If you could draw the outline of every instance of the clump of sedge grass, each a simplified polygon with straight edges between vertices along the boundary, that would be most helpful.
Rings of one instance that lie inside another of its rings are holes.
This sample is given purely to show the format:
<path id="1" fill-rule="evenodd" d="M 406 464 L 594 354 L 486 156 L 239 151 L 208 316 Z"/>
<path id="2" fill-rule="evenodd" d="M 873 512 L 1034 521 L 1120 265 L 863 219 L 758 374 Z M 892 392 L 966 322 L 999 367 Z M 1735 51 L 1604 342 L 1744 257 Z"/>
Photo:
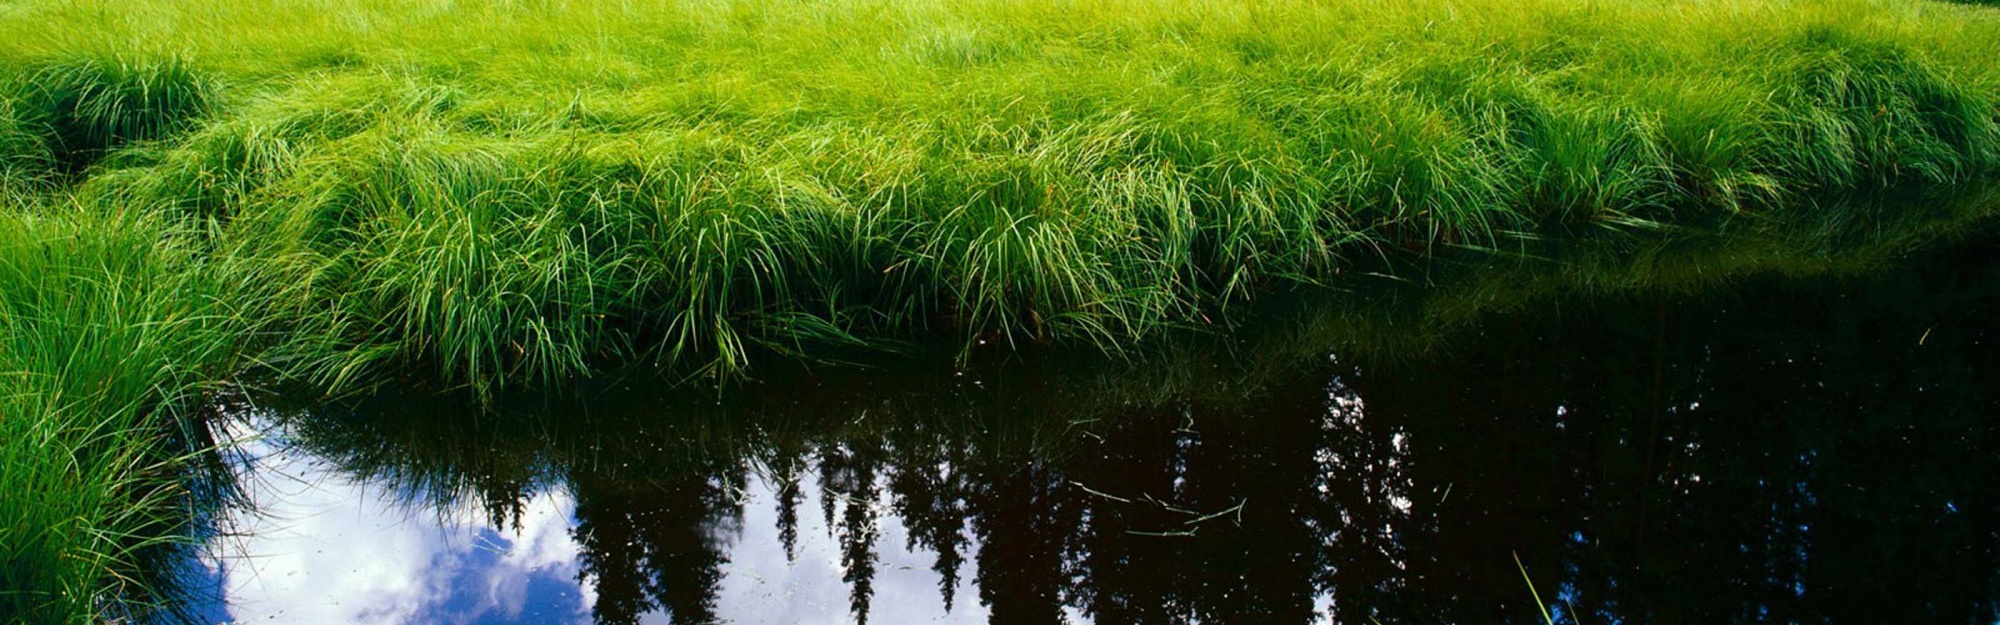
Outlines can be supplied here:
<path id="1" fill-rule="evenodd" d="M 48 172 L 50 158 L 40 136 L 33 132 L 15 100 L 0 95 L 0 194 L 6 194 L 10 203 L 25 201 L 15 196 L 25 194 L 39 186 L 39 181 Z"/>
<path id="2" fill-rule="evenodd" d="M 40 135 L 50 164 L 60 174 L 75 175 L 116 148 L 135 142 L 160 139 L 183 128 L 210 109 L 216 94 L 212 81 L 180 56 L 71 56 L 29 66 L 10 88 L 17 93 L 17 133 L 24 129 Z"/>
<path id="3" fill-rule="evenodd" d="M 224 300 L 169 247 L 161 247 L 159 222 L 108 216 L 53 202 L 33 209 L 11 205 L 0 211 L 0 468 L 0 612 L 12 623 L 108 622 L 172 609 L 171 561 L 158 557 L 185 539 L 194 512 L 185 462 L 189 442 L 200 438 L 176 411 L 193 405 L 194 394 L 232 369 L 242 328 L 227 322 Z"/>

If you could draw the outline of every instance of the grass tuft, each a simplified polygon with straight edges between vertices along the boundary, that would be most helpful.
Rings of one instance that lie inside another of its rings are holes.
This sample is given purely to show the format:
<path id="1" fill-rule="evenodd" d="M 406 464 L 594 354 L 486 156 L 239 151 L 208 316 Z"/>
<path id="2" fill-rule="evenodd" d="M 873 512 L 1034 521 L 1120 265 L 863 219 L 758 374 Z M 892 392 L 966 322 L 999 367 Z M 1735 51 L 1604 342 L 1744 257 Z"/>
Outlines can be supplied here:
<path id="1" fill-rule="evenodd" d="M 0 611 L 12 622 L 106 622 L 144 614 L 172 599 L 171 560 L 160 555 L 185 539 L 195 505 L 187 461 L 203 439 L 176 410 L 194 405 L 199 391 L 233 370 L 242 331 L 212 281 L 193 269 L 175 245 L 162 245 L 163 226 L 158 220 L 107 215 L 53 200 L 39 207 L 8 206 L 0 212 L 0 467 L 0 589 Z"/>
<path id="2" fill-rule="evenodd" d="M 75 175 L 113 150 L 134 142 L 157 140 L 183 129 L 210 109 L 217 94 L 213 82 L 182 56 L 149 57 L 112 55 L 104 57 L 74 57 L 51 61 L 27 69 L 20 85 L 13 86 L 28 110 L 29 122 L 39 129 L 53 165 L 61 174 Z"/>

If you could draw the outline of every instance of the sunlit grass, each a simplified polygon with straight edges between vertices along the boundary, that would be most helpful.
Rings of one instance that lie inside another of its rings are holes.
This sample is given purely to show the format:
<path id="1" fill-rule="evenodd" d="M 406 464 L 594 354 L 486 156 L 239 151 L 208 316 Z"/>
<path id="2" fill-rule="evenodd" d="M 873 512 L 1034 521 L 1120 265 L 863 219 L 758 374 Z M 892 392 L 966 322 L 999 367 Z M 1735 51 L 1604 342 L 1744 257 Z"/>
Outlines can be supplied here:
<path id="1" fill-rule="evenodd" d="M 1830 194 L 1955 184 L 1987 177 L 2000 161 L 2000 74 L 1987 59 L 2000 19 L 1984 8 L 1890 2 L 1222 2 L 997 0 L 979 1 L 340 3 L 264 0 L 199 6 L 165 2 L 23 3 L 0 15 L 0 68 L 12 68 L 15 118 L 59 139 L 43 157 L 56 165 L 95 162 L 107 145 L 137 145 L 104 158 L 81 188 L 92 201 L 163 211 L 205 224 L 222 253 L 256 259 L 264 281 L 286 287 L 278 305 L 318 342 L 275 356 L 325 382 L 406 370 L 452 383 L 555 383 L 610 363 L 649 362 L 713 372 L 741 371 L 753 351 L 929 333 L 1012 343 L 1070 341 L 1114 349 L 1172 328 L 1213 323 L 1236 303 L 1275 290 L 1333 283 L 1344 264 L 1390 251 L 1507 245 L 1515 235 L 1556 225 L 1626 228 L 1763 211 Z"/>
<path id="2" fill-rule="evenodd" d="M 0 209 L 0 468 L 0 613 L 10 622 L 92 622 L 143 609 L 156 598 L 169 565 L 147 559 L 180 537 L 192 513 L 184 455 L 199 436 L 174 411 L 191 406 L 194 392 L 230 371 L 239 329 L 205 280 L 183 273 L 189 266 L 175 261 L 176 247 L 161 245 L 157 224 L 90 214 L 68 205 Z"/>

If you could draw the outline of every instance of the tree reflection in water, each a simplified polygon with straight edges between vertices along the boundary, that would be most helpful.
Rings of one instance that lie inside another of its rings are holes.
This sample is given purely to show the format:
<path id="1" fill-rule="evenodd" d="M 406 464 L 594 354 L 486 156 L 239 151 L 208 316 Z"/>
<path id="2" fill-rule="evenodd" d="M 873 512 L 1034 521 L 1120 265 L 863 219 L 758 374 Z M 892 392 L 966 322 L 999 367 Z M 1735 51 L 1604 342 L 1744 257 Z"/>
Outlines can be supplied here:
<path id="1" fill-rule="evenodd" d="M 829 370 L 698 397 L 620 393 L 571 402 L 523 401 L 480 410 L 462 399 L 388 397 L 280 414 L 289 436 L 349 474 L 390 484 L 412 500 L 451 509 L 475 502 L 500 527 L 535 493 L 558 487 L 572 495 L 580 577 L 595 588 L 594 618 L 627 624 L 661 611 L 678 624 L 756 617 L 719 612 L 716 595 L 742 537 L 747 491 L 768 490 L 785 556 L 796 559 L 801 507 L 813 501 L 837 545 L 852 618 L 869 621 L 886 522 L 899 522 L 905 547 L 935 555 L 930 571 L 946 610 L 976 599 L 993 622 L 1206 623 L 1537 622 L 1523 570 L 1563 622 L 1994 622 L 2000 587 L 2000 466 L 1994 419 L 2000 400 L 1992 320 L 2000 317 L 2000 268 L 1980 244 L 1864 279 L 1760 280 L 1705 298 L 1615 298 L 1511 314 L 1491 313 L 1442 348 L 1403 357 L 1341 358 L 1247 385 L 1240 379 L 1158 396 L 1117 386 L 1073 367 L 1021 365 L 950 374 Z M 955 596 L 969 574 L 978 597 Z"/>

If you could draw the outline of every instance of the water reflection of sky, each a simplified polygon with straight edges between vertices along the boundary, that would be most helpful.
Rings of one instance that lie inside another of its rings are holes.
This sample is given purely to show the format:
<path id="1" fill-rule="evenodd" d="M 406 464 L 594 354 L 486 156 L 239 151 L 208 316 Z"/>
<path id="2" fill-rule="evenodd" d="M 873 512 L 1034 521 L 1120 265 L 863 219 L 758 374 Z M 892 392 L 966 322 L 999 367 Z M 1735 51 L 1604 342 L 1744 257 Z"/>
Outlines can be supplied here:
<path id="1" fill-rule="evenodd" d="M 1217 402 L 1088 404 L 1078 420 L 1076 392 L 883 393 L 866 384 L 813 383 L 795 396 L 709 413 L 606 400 L 590 420 L 538 412 L 466 413 L 388 398 L 285 419 L 299 429 L 250 437 L 273 420 L 251 415 L 225 432 L 242 443 L 244 485 L 258 513 L 233 512 L 237 536 L 218 543 L 215 576 L 229 600 L 212 621 L 330 623 L 546 623 L 671 621 L 662 604 L 683 620 L 764 623 L 854 622 L 857 603 L 871 623 L 1082 621 L 1165 623 L 1532 623 L 1718 622 L 1999 622 L 1995 589 L 2000 387 L 1981 383 L 2000 370 L 1988 323 L 2000 305 L 1993 274 L 1969 293 L 1916 296 L 1898 282 L 1880 288 L 1895 297 L 1849 297 L 1846 291 L 1772 291 L 1771 299 L 1731 299 L 1725 312 L 1641 301 L 1578 317 L 1508 318 L 1507 332 L 1481 333 L 1436 359 L 1399 363 L 1328 363 L 1323 376 Z M 797 487 L 795 557 L 787 557 L 777 481 L 756 466 L 788 467 Z M 438 500 L 520 507 L 519 522 L 493 526 L 483 504 L 438 511 Z M 1954 340 L 1911 341 L 1930 326 L 1975 329 Z M 397 490 L 446 483 L 475 492 L 447 498 Z M 391 475 L 360 480 L 334 464 Z M 933 566 L 958 573 L 948 594 Z M 326 457 L 288 447 L 294 434 Z"/>
<path id="2" fill-rule="evenodd" d="M 558 485 L 530 496 L 516 527 L 493 527 L 484 513 L 472 508 L 445 510 L 406 504 L 391 487 L 342 473 L 325 461 L 288 444 L 284 431 L 260 431 L 262 420 L 228 425 L 245 459 L 241 483 L 254 510 L 232 511 L 232 536 L 217 541 L 211 555 L 227 605 L 214 610 L 237 622 L 360 623 L 589 623 L 596 597 L 591 580 L 579 578 L 573 497 Z M 719 537 L 730 560 L 716 598 L 717 615 L 726 623 L 851 623 L 839 543 L 819 514 L 800 514 L 795 557 L 789 560 L 778 536 L 774 484 L 754 472 L 746 485 L 743 522 Z M 929 554 L 912 551 L 902 520 L 882 510 L 870 620 L 882 623 L 986 622 L 986 609 L 976 601 L 971 575 L 959 578 L 955 605 L 946 612 Z M 804 489 L 800 510 L 819 509 L 818 489 Z M 643 616 L 643 623 L 669 623 L 664 613 Z"/>

